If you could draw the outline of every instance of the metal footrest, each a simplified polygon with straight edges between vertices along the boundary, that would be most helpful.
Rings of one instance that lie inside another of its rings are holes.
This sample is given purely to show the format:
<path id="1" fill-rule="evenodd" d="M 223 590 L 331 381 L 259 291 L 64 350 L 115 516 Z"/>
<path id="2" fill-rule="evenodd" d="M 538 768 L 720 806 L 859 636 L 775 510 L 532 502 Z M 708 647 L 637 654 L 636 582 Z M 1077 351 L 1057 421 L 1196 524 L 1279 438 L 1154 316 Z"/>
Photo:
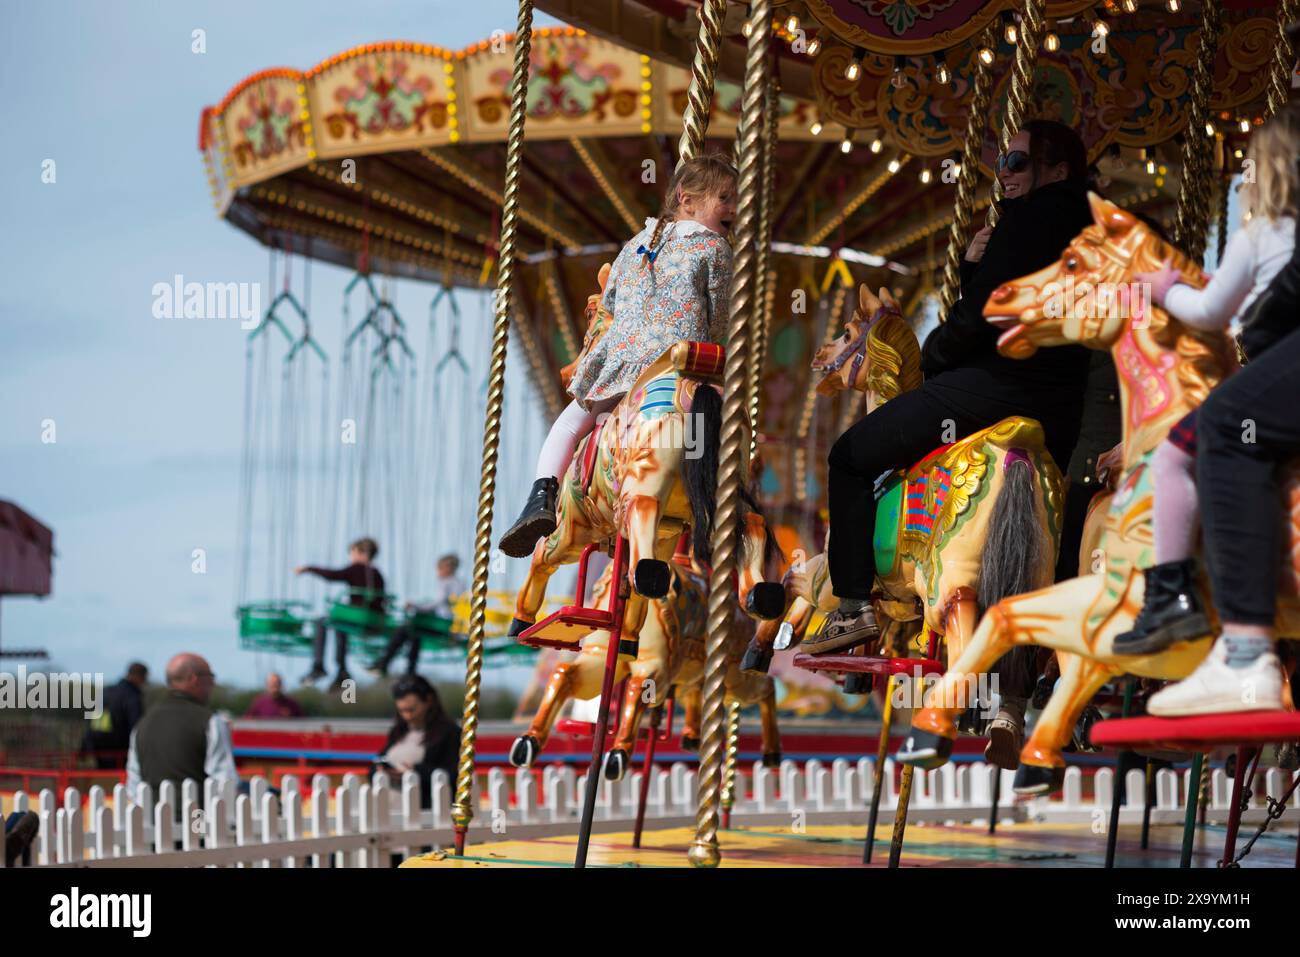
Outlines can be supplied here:
<path id="1" fill-rule="evenodd" d="M 563 650 L 579 650 L 581 639 L 596 630 L 609 630 L 613 624 L 613 618 L 609 611 L 576 606 L 564 606 L 531 626 L 515 637 L 518 642 L 534 647 L 545 647 Z"/>
<path id="2" fill-rule="evenodd" d="M 797 654 L 793 664 L 799 668 L 815 672 L 848 673 L 866 673 L 876 675 L 914 675 L 919 668 L 921 675 L 942 675 L 946 666 L 938 660 L 926 658 L 907 658 L 862 656 L 851 654 L 831 654 L 823 655 Z"/>

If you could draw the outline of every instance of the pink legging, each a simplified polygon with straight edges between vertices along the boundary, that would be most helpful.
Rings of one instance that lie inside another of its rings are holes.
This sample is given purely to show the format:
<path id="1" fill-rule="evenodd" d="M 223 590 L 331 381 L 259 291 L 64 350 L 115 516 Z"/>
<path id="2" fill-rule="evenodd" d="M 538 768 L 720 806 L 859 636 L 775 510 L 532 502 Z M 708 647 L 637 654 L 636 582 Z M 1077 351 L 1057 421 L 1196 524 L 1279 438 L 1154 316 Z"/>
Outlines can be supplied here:
<path id="1" fill-rule="evenodd" d="M 594 427 L 599 416 L 613 409 L 622 396 L 617 396 L 593 404 L 590 410 L 584 408 L 575 400 L 568 405 L 553 424 L 539 454 L 535 479 L 550 477 L 559 479 L 568 468 L 578 444 Z"/>
<path id="2" fill-rule="evenodd" d="M 1154 528 L 1155 562 L 1162 563 L 1184 560 L 1192 555 L 1199 529 L 1198 498 L 1194 475 L 1195 459 L 1170 441 L 1164 441 L 1156 449 L 1153 459 L 1155 493 Z"/>

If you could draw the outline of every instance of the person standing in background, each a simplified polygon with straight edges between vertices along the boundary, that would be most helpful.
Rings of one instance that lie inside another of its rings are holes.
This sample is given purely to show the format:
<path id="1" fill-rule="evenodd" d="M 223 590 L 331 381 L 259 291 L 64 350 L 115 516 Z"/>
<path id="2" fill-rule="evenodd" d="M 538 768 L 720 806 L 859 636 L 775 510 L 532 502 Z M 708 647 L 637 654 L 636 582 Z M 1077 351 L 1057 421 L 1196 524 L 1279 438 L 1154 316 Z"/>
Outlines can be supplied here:
<path id="1" fill-rule="evenodd" d="M 132 662 L 125 675 L 117 684 L 107 690 L 102 714 L 91 721 L 83 742 L 83 751 L 94 755 L 97 769 L 119 769 L 125 766 L 131 734 L 144 712 L 143 690 L 148 680 L 148 669 L 142 662 Z"/>
<path id="2" fill-rule="evenodd" d="M 205 778 L 238 781 L 229 724 L 207 706 L 215 685 L 215 677 L 206 659 L 191 653 L 181 653 L 170 659 L 166 671 L 168 694 L 143 717 L 131 735 L 127 763 L 128 794 L 134 794 L 140 782 L 148 783 L 156 796 L 162 781 L 171 780 L 179 787 L 184 780 L 191 779 L 198 783 L 201 792 Z"/>
<path id="3" fill-rule="evenodd" d="M 300 704 L 283 692 L 283 682 L 279 673 L 273 672 L 267 676 L 265 692 L 254 697 L 243 717 L 257 719 L 298 718 L 303 716 L 303 710 Z"/>

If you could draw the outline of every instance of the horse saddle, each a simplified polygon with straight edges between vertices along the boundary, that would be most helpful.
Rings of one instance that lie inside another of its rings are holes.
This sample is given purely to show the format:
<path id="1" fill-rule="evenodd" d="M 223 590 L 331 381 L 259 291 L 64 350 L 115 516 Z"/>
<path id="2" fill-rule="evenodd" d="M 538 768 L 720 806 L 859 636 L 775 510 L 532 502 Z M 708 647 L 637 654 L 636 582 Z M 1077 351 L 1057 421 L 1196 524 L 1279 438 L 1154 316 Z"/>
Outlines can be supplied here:
<path id="1" fill-rule="evenodd" d="M 654 380 L 673 375 L 719 385 L 725 365 L 725 349 L 718 344 L 683 340 L 670 347 L 641 374 L 628 392 L 630 396 L 650 390 Z M 599 450 L 598 433 L 594 432 L 582 441 L 578 451 L 580 484 L 583 495 L 588 494 L 594 474 Z M 666 395 L 652 397 L 656 404 L 671 403 L 673 399 Z M 651 389 L 657 393 L 665 390 Z"/>

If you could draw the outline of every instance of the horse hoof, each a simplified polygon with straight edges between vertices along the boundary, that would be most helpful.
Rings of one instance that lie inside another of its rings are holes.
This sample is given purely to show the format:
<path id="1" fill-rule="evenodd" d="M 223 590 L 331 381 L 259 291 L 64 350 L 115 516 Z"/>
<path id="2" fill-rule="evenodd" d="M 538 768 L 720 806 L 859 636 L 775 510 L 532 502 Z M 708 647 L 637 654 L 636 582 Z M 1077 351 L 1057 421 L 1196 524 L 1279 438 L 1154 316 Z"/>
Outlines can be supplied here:
<path id="1" fill-rule="evenodd" d="M 761 759 L 762 766 L 771 769 L 776 769 L 780 767 L 782 756 L 780 751 L 774 751 L 772 752 L 764 752 Z"/>
<path id="2" fill-rule="evenodd" d="M 671 583 L 671 573 L 667 563 L 656 559 L 642 558 L 637 563 L 633 577 L 633 587 L 639 595 L 651 599 L 661 599 L 667 596 Z"/>
<path id="3" fill-rule="evenodd" d="M 845 675 L 842 689 L 844 694 L 856 695 L 869 694 L 873 686 L 873 677 L 870 673 L 852 672 Z"/>
<path id="4" fill-rule="evenodd" d="M 604 778 L 610 781 L 618 781 L 622 780 L 626 772 L 628 764 L 628 757 L 627 752 L 621 749 L 613 749 L 605 755 L 603 770 Z"/>
<path id="5" fill-rule="evenodd" d="M 532 767 L 540 750 L 537 740 L 532 735 L 525 735 L 515 739 L 509 755 L 510 764 L 516 768 L 527 769 Z"/>
<path id="6" fill-rule="evenodd" d="M 507 634 L 508 637 L 517 637 L 534 624 L 533 622 L 528 622 L 517 618 L 513 618 Z"/>
<path id="7" fill-rule="evenodd" d="M 698 751 L 700 744 L 700 738 L 687 735 L 682 735 L 679 742 L 681 749 L 688 751 Z"/>
<path id="8" fill-rule="evenodd" d="M 939 767 L 948 762 L 953 749 L 953 740 L 932 733 L 914 728 L 900 749 L 895 755 L 896 761 L 925 769 L 933 769 Z"/>
<path id="9" fill-rule="evenodd" d="M 768 582 L 759 582 L 751 589 L 746 597 L 746 610 L 751 616 L 765 620 L 771 620 L 779 618 L 784 614 L 785 606 L 785 590 L 780 584 Z"/>
<path id="10" fill-rule="evenodd" d="M 1034 795 L 1049 794 L 1061 788 L 1064 781 L 1065 767 L 1043 767 L 1022 763 L 1016 773 L 1013 784 L 1013 789 L 1017 794 Z"/>
<path id="11" fill-rule="evenodd" d="M 747 647 L 741 660 L 740 667 L 743 672 L 757 674 L 767 674 L 772 660 L 772 652 L 758 646 L 752 640 Z"/>

